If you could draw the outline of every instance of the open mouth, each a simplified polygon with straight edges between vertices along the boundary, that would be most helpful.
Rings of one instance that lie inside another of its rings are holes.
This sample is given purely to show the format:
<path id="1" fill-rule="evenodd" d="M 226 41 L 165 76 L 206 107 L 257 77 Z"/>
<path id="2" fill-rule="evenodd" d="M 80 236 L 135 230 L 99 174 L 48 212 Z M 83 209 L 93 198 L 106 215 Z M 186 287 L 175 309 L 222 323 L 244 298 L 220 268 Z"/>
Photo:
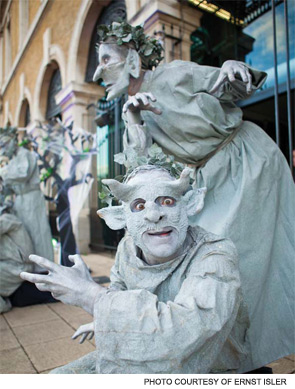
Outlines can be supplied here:
<path id="1" fill-rule="evenodd" d="M 150 236 L 165 237 L 171 236 L 169 235 L 171 234 L 173 230 L 171 229 L 164 229 L 160 231 L 149 231 L 146 233 Z"/>

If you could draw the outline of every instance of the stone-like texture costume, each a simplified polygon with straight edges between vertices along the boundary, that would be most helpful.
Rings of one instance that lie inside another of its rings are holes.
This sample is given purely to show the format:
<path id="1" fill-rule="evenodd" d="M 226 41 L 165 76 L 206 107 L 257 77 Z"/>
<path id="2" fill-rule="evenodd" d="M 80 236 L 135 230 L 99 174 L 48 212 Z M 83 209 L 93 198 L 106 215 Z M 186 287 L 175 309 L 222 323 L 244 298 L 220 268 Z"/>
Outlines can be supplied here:
<path id="1" fill-rule="evenodd" d="M 27 260 L 29 256 L 33 251 L 33 246 L 30 237 L 20 221 L 15 215 L 7 213 L 0 214 L 0 313 L 5 310 L 5 304 L 2 297 L 8 297 L 20 286 L 23 281 L 19 276 L 20 272 L 25 271 L 32 271 L 34 265 Z"/>
<path id="2" fill-rule="evenodd" d="M 191 242 L 184 254 L 166 263 L 149 266 L 137 256 L 136 248 L 130 235 L 126 235 L 119 244 L 115 263 L 111 272 L 111 284 L 108 292 L 97 297 L 94 308 L 95 335 L 97 351 L 52 372 L 57 373 L 189 373 L 227 372 L 231 373 L 238 369 L 248 350 L 245 341 L 245 333 L 248 325 L 247 312 L 242 300 L 236 249 L 230 241 L 209 233 L 198 227 L 188 229 Z"/>
<path id="3" fill-rule="evenodd" d="M 35 254 L 53 260 L 53 247 L 51 241 L 51 233 L 46 213 L 46 209 L 44 196 L 40 189 L 40 185 L 39 172 L 37 164 L 37 158 L 34 153 L 20 146 L 17 151 L 16 155 L 10 160 L 9 164 L 0 170 L 0 174 L 2 177 L 6 186 L 11 188 L 16 195 L 13 210 L 18 218 L 19 218 L 28 232 L 33 243 L 33 251 L 29 254 Z"/>
<path id="4" fill-rule="evenodd" d="M 243 366 L 243 370 L 250 370 L 294 352 L 294 277 L 295 235 L 294 231 L 295 217 L 295 189 L 289 168 L 283 155 L 279 149 L 263 130 L 251 122 L 243 121 L 241 109 L 235 106 L 234 101 L 248 97 L 242 82 L 236 82 L 234 86 L 227 83 L 213 96 L 207 93 L 213 86 L 219 74 L 219 69 L 180 61 L 175 61 L 158 67 L 147 75 L 140 92 L 152 92 L 157 99 L 156 105 L 163 111 L 162 115 L 156 115 L 148 111 L 140 111 L 148 132 L 166 153 L 175 155 L 179 161 L 194 165 L 215 149 L 229 136 L 236 131 L 234 139 L 196 171 L 196 187 L 207 187 L 208 191 L 205 200 L 205 208 L 196 218 L 196 223 L 207 230 L 229 238 L 233 241 L 239 253 L 241 278 L 245 300 L 248 305 L 251 325 L 249 335 L 253 360 L 249 359 Z M 254 88 L 259 88 L 264 80 L 265 74 L 251 69 Z"/>

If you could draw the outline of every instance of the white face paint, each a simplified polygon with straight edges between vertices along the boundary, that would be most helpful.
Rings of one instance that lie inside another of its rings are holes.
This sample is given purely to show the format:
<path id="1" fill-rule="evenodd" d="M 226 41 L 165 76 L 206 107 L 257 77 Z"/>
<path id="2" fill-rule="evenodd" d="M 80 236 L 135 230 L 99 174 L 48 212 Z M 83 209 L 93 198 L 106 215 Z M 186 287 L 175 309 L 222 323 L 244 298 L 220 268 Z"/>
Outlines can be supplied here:
<path id="1" fill-rule="evenodd" d="M 173 193 L 173 189 L 165 184 L 170 182 L 174 179 L 168 173 L 158 170 L 146 171 L 142 171 L 135 175 L 128 183 L 132 186 L 136 184 L 136 188 L 133 192 L 130 201 L 124 203 L 125 212 L 127 223 L 127 228 L 135 243 L 143 252 L 146 262 L 152 265 L 166 262 L 183 253 L 183 244 L 187 235 L 187 230 L 189 226 L 185 200 L 183 200 L 183 196 L 179 197 L 179 194 Z"/>
<path id="2" fill-rule="evenodd" d="M 126 60 L 128 52 L 128 48 L 119 47 L 115 44 L 101 44 L 99 48 L 99 65 L 95 72 L 94 79 L 95 80 L 102 78 L 106 86 L 106 90 L 108 93 L 107 99 L 108 101 L 120 96 L 128 92 L 129 80 L 130 75 L 129 72 L 129 68 Z"/>

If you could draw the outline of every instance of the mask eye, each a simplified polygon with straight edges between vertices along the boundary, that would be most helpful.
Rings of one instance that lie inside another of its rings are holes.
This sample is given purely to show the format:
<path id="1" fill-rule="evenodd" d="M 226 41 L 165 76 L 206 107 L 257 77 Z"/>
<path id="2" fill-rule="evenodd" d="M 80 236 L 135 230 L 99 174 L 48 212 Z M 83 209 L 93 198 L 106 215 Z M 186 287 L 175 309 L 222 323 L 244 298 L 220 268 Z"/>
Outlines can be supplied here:
<path id="1" fill-rule="evenodd" d="M 141 199 L 137 199 L 135 200 L 131 203 L 130 208 L 132 212 L 139 212 L 145 209 L 145 200 Z"/>
<path id="2" fill-rule="evenodd" d="M 105 65 L 109 62 L 110 58 L 110 56 L 106 54 L 104 55 L 103 56 L 100 61 L 100 65 Z"/>
<path id="3" fill-rule="evenodd" d="M 166 207 L 172 207 L 176 204 L 176 200 L 174 198 L 170 197 L 160 197 L 156 199 L 156 203 L 161 206 Z"/>

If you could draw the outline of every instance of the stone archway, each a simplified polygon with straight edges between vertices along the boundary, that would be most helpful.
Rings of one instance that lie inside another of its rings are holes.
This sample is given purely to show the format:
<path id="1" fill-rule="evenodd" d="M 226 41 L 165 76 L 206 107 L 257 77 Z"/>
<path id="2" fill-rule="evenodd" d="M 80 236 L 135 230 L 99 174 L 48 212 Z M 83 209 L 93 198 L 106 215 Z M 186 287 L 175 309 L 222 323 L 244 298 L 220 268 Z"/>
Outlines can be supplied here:
<path id="1" fill-rule="evenodd" d="M 86 0 L 82 3 L 78 16 L 72 38 L 69 51 L 68 72 L 68 82 L 73 81 L 79 82 L 79 83 L 92 81 L 92 77 L 88 75 L 87 69 L 89 69 L 89 62 L 91 57 L 95 57 L 95 35 L 96 27 L 98 24 L 108 24 L 119 18 L 124 19 L 126 18 L 126 11 L 125 0 L 107 0 L 98 2 L 93 0 Z M 93 68 L 96 64 L 94 62 Z"/>
<path id="2" fill-rule="evenodd" d="M 39 87 L 35 97 L 35 103 L 37 100 L 38 104 L 38 114 L 36 118 L 37 119 L 42 121 L 46 121 L 46 117 L 48 98 L 48 92 L 51 80 L 54 73 L 59 67 L 56 61 L 52 60 L 45 68 L 41 69 L 41 73 L 40 73 L 38 78 L 43 80 L 39 83 Z"/>
<path id="3" fill-rule="evenodd" d="M 98 15 L 100 15 L 102 9 L 110 3 L 110 0 L 98 2 L 93 0 L 84 0 L 81 5 L 75 25 L 69 49 L 68 61 L 67 82 L 68 83 L 72 81 L 79 82 L 84 82 L 84 76 L 87 63 L 88 53 L 90 45 L 90 41 L 93 29 L 97 20 Z"/>
<path id="4" fill-rule="evenodd" d="M 25 97 L 22 101 L 18 119 L 18 127 L 23 127 L 21 128 L 27 127 L 27 126 L 31 121 L 30 105 L 28 99 L 26 98 Z"/>

